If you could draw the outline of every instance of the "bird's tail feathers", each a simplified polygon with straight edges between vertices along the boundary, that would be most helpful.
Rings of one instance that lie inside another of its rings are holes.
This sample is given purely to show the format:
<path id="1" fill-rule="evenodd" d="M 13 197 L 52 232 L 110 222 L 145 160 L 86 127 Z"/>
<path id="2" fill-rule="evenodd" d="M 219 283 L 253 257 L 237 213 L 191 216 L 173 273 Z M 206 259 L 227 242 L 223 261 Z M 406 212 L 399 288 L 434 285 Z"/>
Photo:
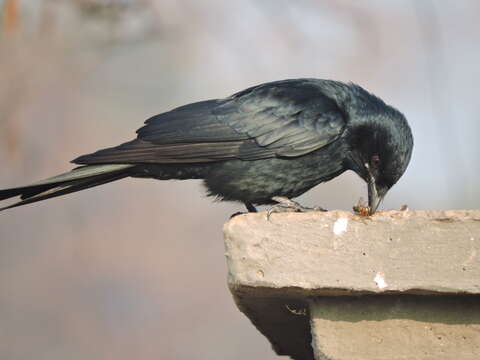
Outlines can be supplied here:
<path id="1" fill-rule="evenodd" d="M 1 208 L 0 211 L 27 204 L 67 194 L 121 179 L 130 175 L 129 169 L 135 165 L 117 164 L 114 165 L 109 164 L 105 165 L 89 165 L 76 168 L 70 171 L 38 182 L 25 186 L 0 190 L 0 201 L 17 196 L 22 200 L 12 204 Z"/>

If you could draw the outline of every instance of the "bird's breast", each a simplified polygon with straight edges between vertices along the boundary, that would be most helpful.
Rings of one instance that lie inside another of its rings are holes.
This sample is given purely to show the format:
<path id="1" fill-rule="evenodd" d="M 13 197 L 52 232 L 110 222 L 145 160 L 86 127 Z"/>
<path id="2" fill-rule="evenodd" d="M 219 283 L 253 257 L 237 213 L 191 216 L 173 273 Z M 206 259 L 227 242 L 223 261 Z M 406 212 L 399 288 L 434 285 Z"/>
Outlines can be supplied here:
<path id="1" fill-rule="evenodd" d="M 346 170 L 343 165 L 343 156 L 336 151 L 325 149 L 321 149 L 309 154 L 298 157 L 286 158 L 273 158 L 249 161 L 239 160 L 229 160 L 212 165 L 205 179 L 205 184 L 210 195 L 219 197 L 225 200 L 248 202 L 256 204 L 267 204 L 272 203 L 271 197 L 282 196 L 290 198 L 295 198 L 320 183 L 331 179 Z"/>

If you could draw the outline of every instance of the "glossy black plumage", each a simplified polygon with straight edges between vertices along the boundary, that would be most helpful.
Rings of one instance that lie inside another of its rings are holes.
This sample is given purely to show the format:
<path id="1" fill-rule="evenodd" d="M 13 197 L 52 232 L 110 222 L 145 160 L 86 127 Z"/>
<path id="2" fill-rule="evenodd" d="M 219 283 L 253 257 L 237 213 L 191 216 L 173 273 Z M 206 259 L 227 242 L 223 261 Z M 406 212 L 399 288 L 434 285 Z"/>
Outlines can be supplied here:
<path id="1" fill-rule="evenodd" d="M 271 204 L 273 196 L 296 197 L 318 184 L 329 180 L 350 169 L 360 175 L 369 185 L 369 201 L 374 211 L 389 188 L 395 184 L 404 172 L 410 159 L 413 143 L 410 129 L 403 115 L 357 85 L 317 79 L 294 79 L 263 84 L 245 90 L 224 99 L 204 101 L 186 105 L 152 117 L 137 132 L 137 138 L 127 143 L 76 158 L 73 162 L 84 166 L 56 178 L 48 179 L 40 184 L 0 191 L 0 200 L 19 195 L 24 200 L 12 206 L 17 206 L 112 181 L 126 176 L 162 179 L 203 179 L 210 194 L 224 199 L 244 202 L 251 210 L 253 204 Z"/>

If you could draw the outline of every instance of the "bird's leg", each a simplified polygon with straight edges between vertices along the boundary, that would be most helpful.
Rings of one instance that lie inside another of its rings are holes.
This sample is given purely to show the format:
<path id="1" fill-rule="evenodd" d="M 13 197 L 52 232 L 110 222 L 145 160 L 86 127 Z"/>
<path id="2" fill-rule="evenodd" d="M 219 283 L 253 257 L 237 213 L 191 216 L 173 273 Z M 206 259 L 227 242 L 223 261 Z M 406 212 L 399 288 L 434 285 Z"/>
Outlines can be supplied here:
<path id="1" fill-rule="evenodd" d="M 321 207 L 312 207 L 314 208 L 305 207 L 294 201 L 285 197 L 277 196 L 271 198 L 278 203 L 268 209 L 267 214 L 268 219 L 272 213 L 285 212 L 300 212 L 323 211 L 328 211 Z"/>
<path id="2" fill-rule="evenodd" d="M 250 212 L 257 212 L 257 210 L 251 203 L 247 202 L 244 203 L 249 213 Z"/>

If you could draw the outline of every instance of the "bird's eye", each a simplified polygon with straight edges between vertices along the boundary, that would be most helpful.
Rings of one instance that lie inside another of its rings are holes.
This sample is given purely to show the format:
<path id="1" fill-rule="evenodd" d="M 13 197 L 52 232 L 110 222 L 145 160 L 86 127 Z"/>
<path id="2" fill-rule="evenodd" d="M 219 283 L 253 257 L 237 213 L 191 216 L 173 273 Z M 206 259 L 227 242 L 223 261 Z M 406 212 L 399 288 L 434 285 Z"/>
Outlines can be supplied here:
<path id="1" fill-rule="evenodd" d="M 376 154 L 372 156 L 370 160 L 370 163 L 373 168 L 377 169 L 379 168 L 381 163 L 379 155 Z"/>

